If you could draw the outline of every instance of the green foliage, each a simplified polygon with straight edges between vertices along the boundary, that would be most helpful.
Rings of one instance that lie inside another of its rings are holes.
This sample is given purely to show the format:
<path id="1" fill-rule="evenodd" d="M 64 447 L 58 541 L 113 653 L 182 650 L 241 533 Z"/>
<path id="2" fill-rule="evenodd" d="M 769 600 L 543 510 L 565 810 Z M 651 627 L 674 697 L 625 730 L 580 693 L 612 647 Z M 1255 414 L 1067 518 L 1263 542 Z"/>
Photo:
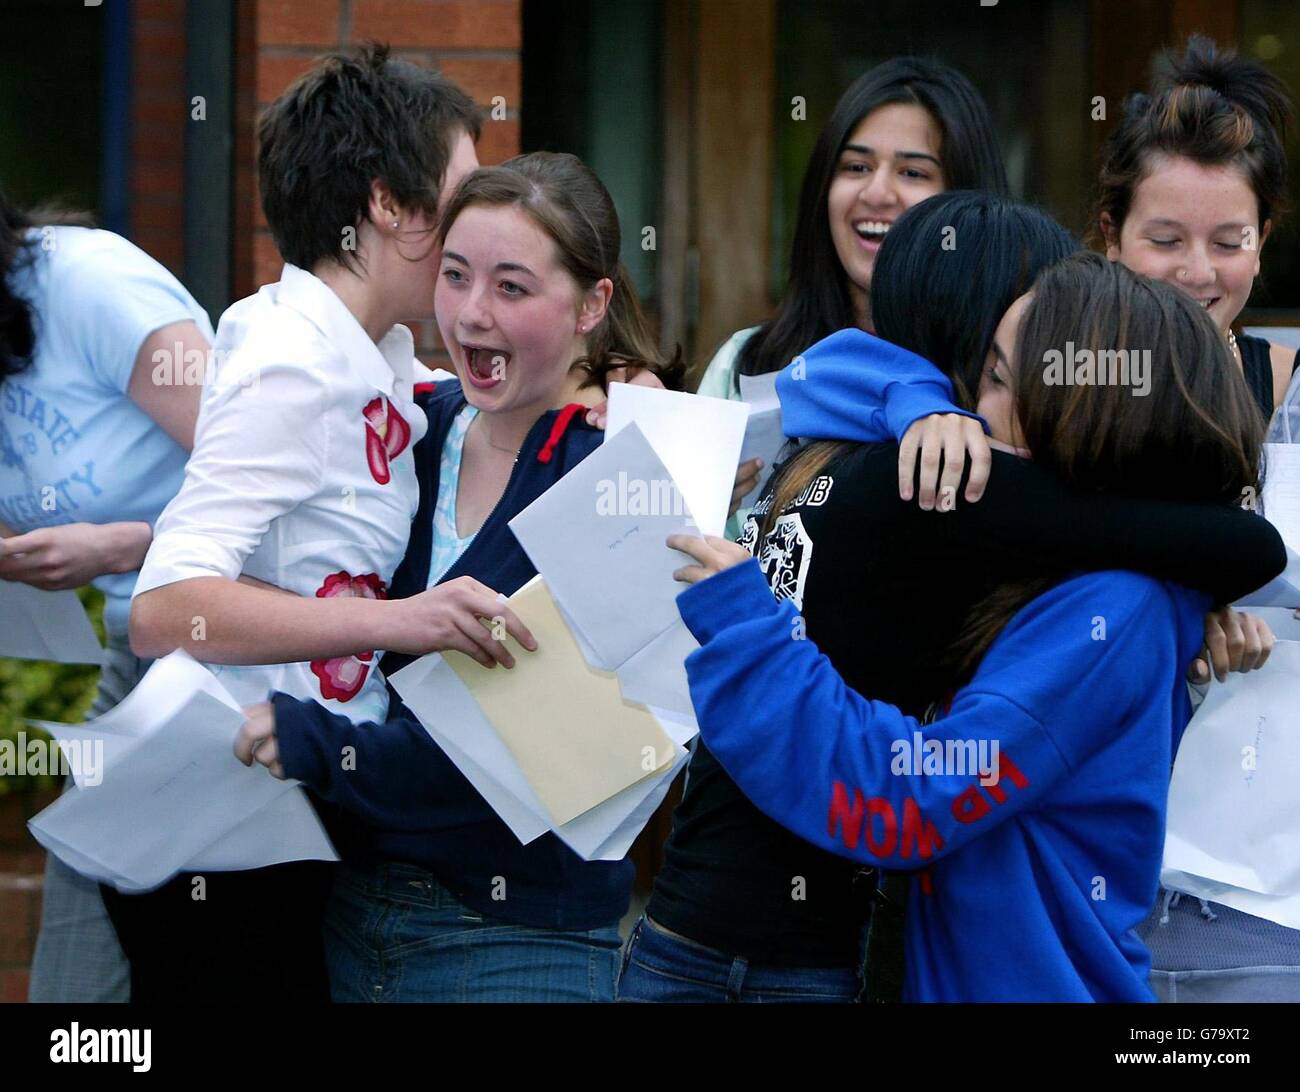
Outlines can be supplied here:
<path id="1" fill-rule="evenodd" d="M 29 737 L 40 734 L 26 723 L 26 718 L 71 723 L 83 721 L 93 700 L 99 676 L 99 668 L 88 665 L 68 665 L 37 661 L 0 659 L 0 739 L 16 739 L 21 731 Z M 0 775 L 0 794 L 31 791 L 55 786 L 56 779 L 47 775 L 37 776 Z M 103 595 L 92 588 L 84 588 L 79 593 L 100 639 L 104 639 L 102 621 Z"/>

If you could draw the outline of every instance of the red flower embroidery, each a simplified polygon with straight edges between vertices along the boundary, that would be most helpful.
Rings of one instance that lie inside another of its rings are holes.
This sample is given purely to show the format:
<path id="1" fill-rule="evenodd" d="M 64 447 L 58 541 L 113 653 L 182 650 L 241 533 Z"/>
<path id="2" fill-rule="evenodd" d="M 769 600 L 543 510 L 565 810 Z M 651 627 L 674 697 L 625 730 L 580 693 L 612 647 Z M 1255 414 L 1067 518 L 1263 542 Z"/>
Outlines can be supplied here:
<path id="1" fill-rule="evenodd" d="M 321 693 L 324 698 L 347 702 L 360 691 L 366 679 L 374 654 L 373 650 L 352 656 L 310 661 L 310 669 L 318 679 Z M 351 597 L 386 599 L 386 586 L 375 572 L 351 577 L 345 570 L 329 575 L 315 593 L 317 598 Z"/>
<path id="2" fill-rule="evenodd" d="M 410 442 L 411 432 L 409 425 L 388 400 L 381 396 L 374 399 L 362 409 L 366 430 L 366 452 L 369 469 L 375 481 L 382 486 L 391 480 L 390 461 L 400 455 Z"/>

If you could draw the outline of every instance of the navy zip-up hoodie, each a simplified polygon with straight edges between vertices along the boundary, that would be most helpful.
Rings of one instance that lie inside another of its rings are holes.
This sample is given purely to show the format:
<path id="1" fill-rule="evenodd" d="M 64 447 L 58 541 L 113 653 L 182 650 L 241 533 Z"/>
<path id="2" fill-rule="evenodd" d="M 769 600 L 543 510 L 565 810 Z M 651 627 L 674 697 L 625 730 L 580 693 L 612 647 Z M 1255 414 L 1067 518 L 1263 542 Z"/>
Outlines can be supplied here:
<path id="1" fill-rule="evenodd" d="M 461 900 L 481 913 L 518 924 L 566 930 L 587 930 L 616 923 L 627 910 L 634 869 L 630 861 L 585 862 L 551 833 L 523 846 L 434 741 L 389 685 L 390 711 L 386 722 L 354 724 L 314 703 L 279 693 L 272 695 L 281 760 L 288 775 L 301 781 L 345 814 L 326 817 L 344 859 L 403 861 L 425 868 Z M 505 492 L 467 550 L 438 583 L 467 575 L 508 596 L 537 574 L 507 523 L 601 444 L 603 433 L 584 422 L 582 406 L 545 413 L 527 435 Z M 405 598 L 427 590 L 442 444 L 456 415 L 466 403 L 458 382 L 452 379 L 417 397 L 430 426 L 414 452 L 421 497 L 405 558 L 393 578 L 390 598 Z M 413 658 L 390 652 L 382 658 L 381 669 L 390 676 Z M 498 877 L 505 878 L 505 899 L 499 897 Z"/>

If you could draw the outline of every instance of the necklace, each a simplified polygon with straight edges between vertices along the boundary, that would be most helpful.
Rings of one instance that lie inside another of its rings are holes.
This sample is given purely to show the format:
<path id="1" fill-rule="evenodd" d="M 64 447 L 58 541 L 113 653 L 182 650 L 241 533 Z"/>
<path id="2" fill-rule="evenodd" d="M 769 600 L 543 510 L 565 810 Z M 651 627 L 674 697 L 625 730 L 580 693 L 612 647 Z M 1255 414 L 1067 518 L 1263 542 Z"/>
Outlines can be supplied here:
<path id="1" fill-rule="evenodd" d="M 494 449 L 503 453 L 512 455 L 513 462 L 517 462 L 519 453 L 521 448 L 512 449 L 496 444 L 492 440 L 485 420 L 483 431 L 484 438 L 488 445 Z"/>

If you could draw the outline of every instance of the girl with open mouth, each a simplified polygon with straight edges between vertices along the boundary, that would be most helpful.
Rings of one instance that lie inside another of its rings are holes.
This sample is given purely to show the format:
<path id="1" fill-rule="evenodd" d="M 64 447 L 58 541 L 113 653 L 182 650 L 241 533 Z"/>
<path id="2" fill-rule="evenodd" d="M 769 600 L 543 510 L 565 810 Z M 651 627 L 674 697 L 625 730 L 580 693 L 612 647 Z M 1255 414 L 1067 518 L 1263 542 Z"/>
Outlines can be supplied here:
<path id="1" fill-rule="evenodd" d="M 681 362 L 663 363 L 619 255 L 620 229 L 611 197 L 593 172 L 572 155 L 536 153 L 472 173 L 451 199 L 442 221 L 436 318 L 457 375 L 418 398 L 429 427 L 414 449 L 420 496 L 409 547 L 389 593 L 398 600 L 470 580 L 509 596 L 536 574 L 507 523 L 600 444 L 602 433 L 586 420 L 590 392 L 613 374 L 640 367 L 674 382 Z M 617 926 L 628 905 L 633 874 L 631 861 L 583 861 L 552 833 L 523 846 L 393 692 L 386 720 L 359 724 L 299 695 L 275 694 L 271 704 L 253 709 L 237 748 L 242 758 L 267 764 L 278 776 L 296 777 L 342 808 L 369 850 L 341 866 L 326 916 L 326 951 L 334 1000 L 435 1001 L 612 1001 L 621 943 Z M 410 659 L 390 653 L 381 666 L 390 674 Z M 340 769 L 340 748 L 357 756 L 352 768 Z"/>

